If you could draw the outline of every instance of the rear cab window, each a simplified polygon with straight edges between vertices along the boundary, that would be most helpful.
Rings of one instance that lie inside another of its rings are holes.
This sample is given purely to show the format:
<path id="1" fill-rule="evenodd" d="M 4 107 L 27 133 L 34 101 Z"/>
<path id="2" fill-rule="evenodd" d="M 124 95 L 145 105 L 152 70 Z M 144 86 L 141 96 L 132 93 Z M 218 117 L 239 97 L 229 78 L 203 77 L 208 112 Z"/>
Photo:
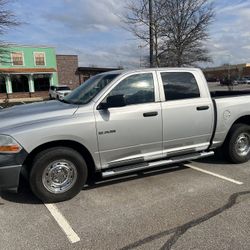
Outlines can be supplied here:
<path id="1" fill-rule="evenodd" d="M 160 72 L 160 74 L 162 81 L 164 89 L 165 99 L 167 101 L 172 101 L 183 100 L 187 99 L 200 98 L 201 96 L 197 81 L 196 80 L 195 76 L 190 72 Z"/>

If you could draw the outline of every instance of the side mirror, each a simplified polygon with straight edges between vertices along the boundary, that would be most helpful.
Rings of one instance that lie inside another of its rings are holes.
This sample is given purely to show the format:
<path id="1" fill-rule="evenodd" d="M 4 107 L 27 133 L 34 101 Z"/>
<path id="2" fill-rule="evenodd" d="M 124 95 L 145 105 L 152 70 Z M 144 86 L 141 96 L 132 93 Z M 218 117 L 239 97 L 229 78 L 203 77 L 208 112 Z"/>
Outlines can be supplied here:
<path id="1" fill-rule="evenodd" d="M 108 108 L 108 107 L 107 103 L 101 103 L 97 106 L 97 110 L 107 110 Z"/>
<path id="2" fill-rule="evenodd" d="M 123 95 L 117 95 L 113 96 L 109 96 L 107 99 L 107 104 L 109 108 L 116 107 L 121 107 L 126 106 L 126 103 Z"/>
<path id="3" fill-rule="evenodd" d="M 109 108 L 122 107 L 126 106 L 126 103 L 123 95 L 114 95 L 116 96 L 111 96 L 107 97 L 107 103 L 100 103 L 98 107 L 97 106 L 97 110 L 105 110 Z"/>

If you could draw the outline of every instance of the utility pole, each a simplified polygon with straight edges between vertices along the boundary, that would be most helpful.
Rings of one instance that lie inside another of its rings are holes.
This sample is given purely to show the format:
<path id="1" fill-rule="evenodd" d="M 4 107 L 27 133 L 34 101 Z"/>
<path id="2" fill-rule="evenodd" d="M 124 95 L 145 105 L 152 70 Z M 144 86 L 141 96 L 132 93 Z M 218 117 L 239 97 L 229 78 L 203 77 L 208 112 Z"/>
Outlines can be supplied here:
<path id="1" fill-rule="evenodd" d="M 154 0 L 149 0 L 149 28 L 150 44 L 150 67 L 154 67 L 154 57 L 153 59 L 154 55 L 153 34 L 153 5 L 152 1 Z"/>
<path id="2" fill-rule="evenodd" d="M 143 46 L 141 44 L 137 47 L 140 49 L 140 69 L 142 66 L 142 50 Z"/>

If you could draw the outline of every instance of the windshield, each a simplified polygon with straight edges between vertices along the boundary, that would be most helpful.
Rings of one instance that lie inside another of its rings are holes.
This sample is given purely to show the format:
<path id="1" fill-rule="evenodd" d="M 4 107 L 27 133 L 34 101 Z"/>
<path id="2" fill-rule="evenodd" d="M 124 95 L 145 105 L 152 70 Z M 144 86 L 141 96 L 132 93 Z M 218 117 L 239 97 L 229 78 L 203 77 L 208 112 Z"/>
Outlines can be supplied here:
<path id="1" fill-rule="evenodd" d="M 117 73 L 113 73 L 115 74 L 100 74 L 92 77 L 64 98 L 64 101 L 68 103 L 81 105 L 89 103 L 94 97 L 112 81 L 120 74 Z"/>
<path id="2" fill-rule="evenodd" d="M 56 91 L 61 91 L 70 90 L 70 88 L 65 86 L 66 87 L 59 87 L 55 88 L 58 90 Z"/>

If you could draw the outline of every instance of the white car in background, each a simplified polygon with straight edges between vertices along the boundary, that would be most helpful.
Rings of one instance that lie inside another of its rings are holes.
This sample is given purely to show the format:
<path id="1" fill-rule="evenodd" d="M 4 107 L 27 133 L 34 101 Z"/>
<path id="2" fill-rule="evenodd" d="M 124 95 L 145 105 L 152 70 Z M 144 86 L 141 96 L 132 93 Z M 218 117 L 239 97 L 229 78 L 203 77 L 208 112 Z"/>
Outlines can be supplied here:
<path id="1" fill-rule="evenodd" d="M 70 93 L 71 93 L 71 91 L 69 87 L 65 85 L 60 85 L 58 86 L 51 86 L 49 90 L 49 95 L 50 99 L 57 99 L 61 100 L 67 95 Z"/>
<path id="2" fill-rule="evenodd" d="M 238 84 L 250 84 L 250 77 L 246 76 L 248 77 L 244 77 L 240 79 L 236 80 Z"/>

